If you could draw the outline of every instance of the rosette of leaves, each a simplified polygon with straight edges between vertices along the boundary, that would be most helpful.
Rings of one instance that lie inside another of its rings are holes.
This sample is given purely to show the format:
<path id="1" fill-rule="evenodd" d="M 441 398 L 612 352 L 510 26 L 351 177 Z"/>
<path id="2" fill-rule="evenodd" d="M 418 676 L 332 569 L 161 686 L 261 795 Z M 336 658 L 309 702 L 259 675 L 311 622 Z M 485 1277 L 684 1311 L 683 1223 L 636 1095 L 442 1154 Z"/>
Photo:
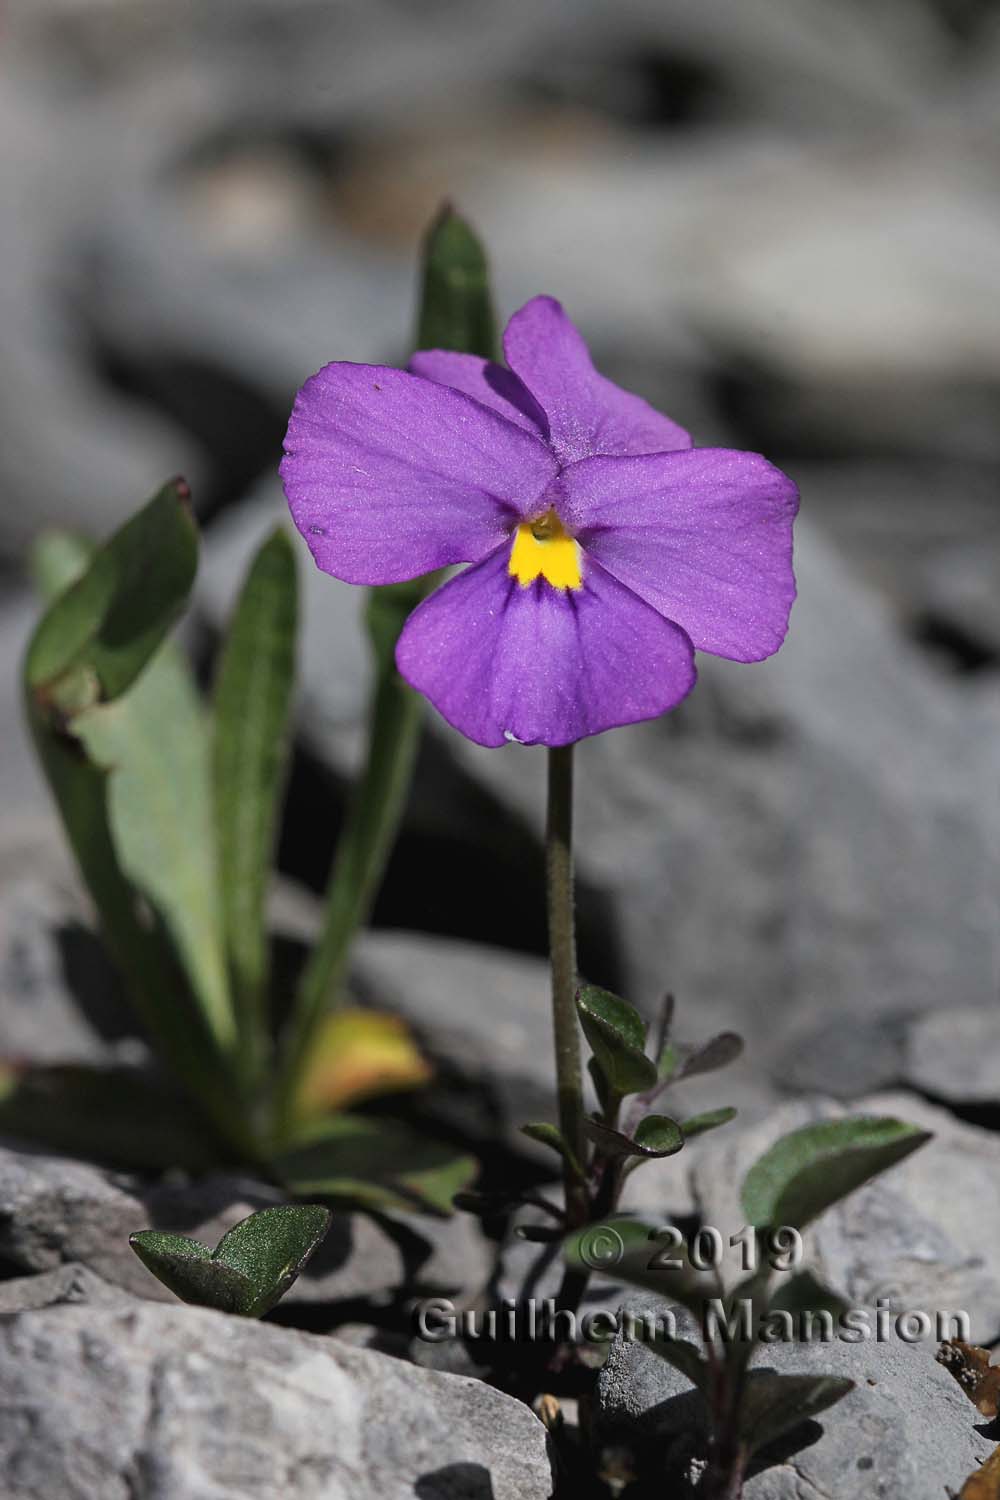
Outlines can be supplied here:
<path id="1" fill-rule="evenodd" d="M 420 730 L 422 701 L 401 681 L 393 663 L 396 636 L 426 583 L 370 591 L 366 612 L 373 668 L 368 748 L 339 839 L 319 936 L 291 996 L 274 970 L 265 910 L 288 758 L 298 616 L 296 562 L 288 536 L 278 529 L 261 543 L 244 578 L 221 649 L 210 702 L 204 702 L 186 657 L 169 635 L 188 605 L 198 564 L 199 538 L 185 482 L 172 480 L 100 547 L 60 532 L 39 541 L 34 570 L 47 604 L 25 655 L 23 701 L 33 741 L 112 958 L 155 1057 L 156 1069 L 36 1067 L 0 1060 L 0 1131 L 132 1167 L 205 1169 L 222 1162 L 252 1166 L 297 1193 L 443 1214 L 476 1172 L 473 1159 L 374 1112 L 349 1113 L 358 1101 L 426 1084 L 431 1072 L 406 1027 L 397 1018 L 344 1007 L 344 980 L 352 939 L 369 914 L 403 813 Z M 436 221 L 426 241 L 419 342 L 489 356 L 495 351 L 486 259 L 472 231 L 449 209 Z"/>

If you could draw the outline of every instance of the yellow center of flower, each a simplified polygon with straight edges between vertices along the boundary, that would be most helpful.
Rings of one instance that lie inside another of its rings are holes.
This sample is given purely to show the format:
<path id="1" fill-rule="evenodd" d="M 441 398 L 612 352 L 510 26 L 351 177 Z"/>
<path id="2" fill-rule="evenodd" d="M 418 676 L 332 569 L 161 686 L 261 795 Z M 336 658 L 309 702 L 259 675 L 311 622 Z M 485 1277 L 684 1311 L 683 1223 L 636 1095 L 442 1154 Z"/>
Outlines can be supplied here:
<path id="1" fill-rule="evenodd" d="M 579 589 L 582 585 L 579 545 L 566 531 L 554 510 L 550 509 L 542 516 L 519 525 L 515 534 L 509 561 L 508 573 L 525 587 L 541 577 L 558 590 Z"/>

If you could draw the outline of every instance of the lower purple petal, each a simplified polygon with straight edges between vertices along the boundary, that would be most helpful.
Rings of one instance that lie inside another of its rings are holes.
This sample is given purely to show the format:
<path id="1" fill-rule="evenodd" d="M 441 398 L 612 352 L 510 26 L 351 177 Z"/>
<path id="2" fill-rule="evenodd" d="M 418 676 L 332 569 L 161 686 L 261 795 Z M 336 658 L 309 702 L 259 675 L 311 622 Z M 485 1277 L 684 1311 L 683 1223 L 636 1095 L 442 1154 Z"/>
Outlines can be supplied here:
<path id="1" fill-rule="evenodd" d="M 657 613 L 591 558 L 583 557 L 583 587 L 559 591 L 540 578 L 525 588 L 508 574 L 509 546 L 505 545 L 442 586 L 410 616 L 397 645 L 396 662 L 405 680 L 426 696 L 450 724 L 474 742 L 495 748 L 513 740 L 524 744 L 563 745 L 623 724 L 656 717 L 675 706 L 695 684 L 693 648 L 684 630 Z"/>

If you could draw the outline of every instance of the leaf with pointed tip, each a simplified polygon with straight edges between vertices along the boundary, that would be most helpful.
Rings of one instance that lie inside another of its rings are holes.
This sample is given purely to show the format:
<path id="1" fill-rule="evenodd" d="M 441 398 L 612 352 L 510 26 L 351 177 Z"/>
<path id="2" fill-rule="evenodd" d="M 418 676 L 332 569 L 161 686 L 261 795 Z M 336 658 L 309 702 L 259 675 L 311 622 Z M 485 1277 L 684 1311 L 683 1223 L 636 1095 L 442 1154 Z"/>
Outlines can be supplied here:
<path id="1" fill-rule="evenodd" d="M 393 1121 L 341 1114 L 305 1127 L 296 1142 L 275 1160 L 274 1170 L 296 1195 L 343 1199 L 376 1209 L 417 1210 L 445 1216 L 451 1213 L 454 1195 L 469 1186 L 478 1168 L 474 1157 L 456 1154 L 453 1148 L 426 1138 Z"/>
<path id="2" fill-rule="evenodd" d="M 739 1413 L 739 1434 L 751 1455 L 766 1445 L 773 1442 L 805 1421 L 832 1407 L 855 1388 L 855 1382 L 844 1377 L 797 1374 L 780 1374 L 770 1370 L 751 1371 L 745 1385 Z"/>
<path id="3" fill-rule="evenodd" d="M 297 582 L 295 554 L 285 533 L 277 528 L 257 550 L 242 586 L 225 639 L 215 683 L 212 746 L 212 778 L 215 827 L 218 841 L 222 920 L 245 1054 L 251 1066 L 260 1064 L 266 1044 L 265 995 L 269 978 L 265 905 L 287 749 L 288 725 L 294 683 L 297 618 Z"/>
<path id="4" fill-rule="evenodd" d="M 623 1095 L 644 1091 L 657 1082 L 656 1065 L 644 1054 L 646 1027 L 637 1011 L 621 998 L 595 986 L 584 984 L 577 990 L 576 1005 L 581 1024 L 596 1061 L 614 1094 Z"/>
<path id="5" fill-rule="evenodd" d="M 95 551 L 86 569 L 50 605 L 32 637 L 25 664 L 25 678 L 43 708 L 51 707 L 57 717 L 65 705 L 79 706 L 81 684 L 92 684 L 86 691 L 92 702 L 113 700 L 131 686 L 161 645 L 188 598 L 197 566 L 198 541 L 186 484 L 175 480 L 164 486 L 150 502 Z"/>
<path id="6" fill-rule="evenodd" d="M 482 244 L 467 222 L 446 204 L 430 227 L 423 245 L 423 280 L 416 345 L 419 350 L 442 349 L 473 353 L 488 359 L 496 358 L 496 322 L 492 303 L 488 262 Z"/>
<path id="7" fill-rule="evenodd" d="M 583 1179 L 583 1170 L 557 1126 L 547 1122 L 528 1123 L 520 1127 L 521 1132 L 531 1139 L 548 1146 L 560 1155 L 577 1177 Z"/>
<path id="8" fill-rule="evenodd" d="M 596 1120 L 584 1120 L 584 1131 L 603 1155 L 616 1158 L 638 1157 L 644 1159 L 656 1159 L 675 1154 L 684 1146 L 684 1135 L 678 1123 L 667 1116 L 649 1115 L 639 1122 L 631 1137 Z"/>
<path id="9" fill-rule="evenodd" d="M 174 745 L 181 734 L 182 758 L 199 755 L 163 708 L 185 692 L 183 661 L 164 637 L 187 594 L 196 561 L 197 539 L 183 486 L 172 483 L 99 549 L 63 533 L 49 537 L 35 550 L 34 573 L 47 593 L 56 594 L 34 635 L 24 663 L 25 706 L 29 727 L 81 872 L 97 908 L 108 947 L 127 980 L 129 997 L 173 1072 L 192 1089 L 222 1138 L 249 1147 L 239 1102 L 221 1071 L 219 1052 L 233 1032 L 218 944 L 213 958 L 198 900 L 203 893 L 211 909 L 215 888 L 192 886 L 171 913 L 182 929 L 167 935 L 168 917 L 152 923 L 132 879 L 136 849 L 144 840 L 144 813 L 126 816 L 125 850 L 120 845 L 123 800 L 111 787 L 116 774 L 81 751 L 78 727 L 116 729 L 115 764 L 130 758 L 126 743 L 140 711 L 156 722 L 156 734 Z M 152 851 L 152 882 L 170 885 L 172 877 L 157 869 L 162 852 Z M 185 975 L 177 960 L 187 946 L 197 974 Z M 199 822 L 196 795 L 184 814 L 187 827 Z M 168 753 L 167 779 L 176 787 L 179 765 Z M 112 709 L 117 717 L 110 722 L 94 717 Z M 196 865 L 186 849 L 183 860 L 189 870 Z M 102 694 L 115 702 L 95 703 Z M 191 978 L 204 984 L 197 994 Z"/>
<path id="10" fill-rule="evenodd" d="M 742 1206 L 748 1222 L 759 1228 L 789 1225 L 800 1229 L 836 1202 L 931 1139 L 931 1133 L 893 1118 L 857 1116 L 816 1122 L 795 1130 L 772 1145 L 748 1172 L 742 1187 Z"/>
<path id="11" fill-rule="evenodd" d="M 254 1298 L 254 1289 L 248 1278 L 237 1269 L 217 1262 L 208 1248 L 183 1236 L 148 1230 L 131 1234 L 128 1243 L 149 1271 L 181 1300 L 232 1314 L 247 1315 Z"/>
<path id="12" fill-rule="evenodd" d="M 253 1297 L 247 1309 L 247 1316 L 261 1317 L 280 1299 L 293 1283 L 328 1231 L 332 1217 L 328 1207 L 314 1204 L 273 1206 L 252 1214 L 229 1230 L 222 1238 L 213 1255 L 214 1261 L 242 1275 L 252 1287 Z"/>
<path id="13" fill-rule="evenodd" d="M 722 1107 L 700 1114 L 680 1122 L 686 1140 L 695 1136 L 728 1123 L 736 1117 L 738 1112 L 735 1107 Z"/>

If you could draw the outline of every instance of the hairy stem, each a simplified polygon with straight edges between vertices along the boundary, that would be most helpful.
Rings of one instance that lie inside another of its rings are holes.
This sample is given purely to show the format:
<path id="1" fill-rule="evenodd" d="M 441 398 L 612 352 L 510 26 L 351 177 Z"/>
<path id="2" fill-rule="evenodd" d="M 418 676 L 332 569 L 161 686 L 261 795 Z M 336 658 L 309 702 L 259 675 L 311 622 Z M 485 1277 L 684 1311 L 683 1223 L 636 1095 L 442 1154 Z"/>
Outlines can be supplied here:
<path id="1" fill-rule="evenodd" d="M 560 1130 L 573 1155 L 581 1162 L 585 1159 L 583 1094 L 579 1036 L 575 1004 L 576 964 L 572 843 L 573 749 L 571 745 L 548 750 L 548 806 L 546 836 L 546 870 L 554 1035 Z M 565 1197 L 568 1227 L 575 1228 L 587 1222 L 589 1206 L 585 1187 L 567 1165 L 564 1170 Z"/>

